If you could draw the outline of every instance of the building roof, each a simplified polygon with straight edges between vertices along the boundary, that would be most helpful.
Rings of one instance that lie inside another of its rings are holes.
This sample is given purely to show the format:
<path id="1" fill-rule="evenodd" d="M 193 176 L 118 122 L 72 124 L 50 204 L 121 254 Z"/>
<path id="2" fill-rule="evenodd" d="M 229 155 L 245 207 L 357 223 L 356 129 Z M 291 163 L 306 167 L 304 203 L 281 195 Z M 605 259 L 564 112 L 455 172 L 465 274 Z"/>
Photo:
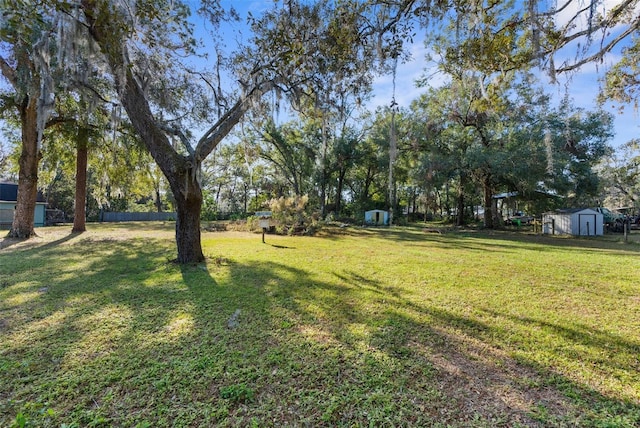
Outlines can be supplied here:
<path id="1" fill-rule="evenodd" d="M 579 212 L 586 211 L 590 211 L 597 214 L 601 214 L 596 211 L 592 209 L 588 208 L 568 208 L 566 209 L 559 209 L 546 213 L 549 214 L 573 214 Z"/>
<path id="2" fill-rule="evenodd" d="M 0 201 L 4 201 L 13 202 L 17 201 L 18 185 L 14 183 L 0 183 Z M 45 202 L 45 198 L 39 190 L 38 192 L 36 202 Z"/>

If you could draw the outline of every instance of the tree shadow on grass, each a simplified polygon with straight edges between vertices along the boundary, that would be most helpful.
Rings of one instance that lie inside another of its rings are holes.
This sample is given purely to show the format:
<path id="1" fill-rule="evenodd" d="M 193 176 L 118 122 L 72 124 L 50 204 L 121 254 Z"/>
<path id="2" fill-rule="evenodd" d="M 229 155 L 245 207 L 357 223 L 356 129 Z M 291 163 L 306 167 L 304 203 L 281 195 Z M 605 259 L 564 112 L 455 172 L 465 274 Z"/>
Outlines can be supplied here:
<path id="1" fill-rule="evenodd" d="M 546 251 L 557 249 L 580 252 L 611 253 L 622 256 L 637 257 L 640 252 L 640 246 L 598 237 L 564 237 L 507 231 L 469 231 L 464 229 L 449 231 L 440 234 L 426 233 L 416 227 L 375 229 L 367 230 L 366 236 L 379 239 L 410 244 L 431 243 L 437 244 L 447 248 L 468 249 L 476 251 L 501 251 L 509 253 L 518 252 L 523 250 Z M 334 235 L 332 239 L 339 239 L 339 235 Z M 352 234 L 359 235 L 359 230 Z"/>
<path id="2" fill-rule="evenodd" d="M 415 301 L 406 291 L 346 269 L 321 278 L 313 271 L 278 261 L 248 260 L 242 262 L 220 257 L 199 265 L 179 266 L 168 262 L 166 254 L 172 243 L 150 239 L 121 241 L 92 239 L 64 246 L 24 250 L 15 258 L 3 257 L 0 273 L 12 282 L 0 291 L 0 341 L 0 376 L 7 380 L 0 387 L 0 425 L 10 425 L 18 411 L 28 415 L 36 425 L 61 424 L 134 426 L 145 422 L 155 426 L 219 425 L 246 426 L 253 420 L 273 425 L 395 425 L 512 426 L 519 423 L 529 426 L 570 425 L 571 419 L 596 424 L 599 414 L 587 419 L 579 413 L 613 402 L 618 413 L 601 417 L 604 422 L 622 418 L 637 422 L 638 404 L 612 400 L 558 373 L 551 366 L 511 355 L 509 341 L 513 333 L 455 309 Z M 565 332 L 583 346 L 599 346 L 598 342 L 612 340 L 605 332 L 589 343 L 586 331 Z M 236 326 L 228 322 L 239 309 Z M 636 346 L 618 341 L 616 347 Z M 535 321 L 513 320 L 535 325 Z M 30 265 L 30 276 L 23 270 Z M 569 385 L 559 392 L 558 385 Z"/>
<path id="3" fill-rule="evenodd" d="M 81 235 L 80 233 L 68 232 L 70 233 L 60 238 L 44 244 L 38 241 L 38 237 L 35 237 L 26 239 L 3 237 L 5 238 L 0 238 L 0 250 L 1 250 L 20 244 L 23 248 L 20 250 L 24 250 L 36 247 L 43 249 L 51 248 L 69 241 Z"/>
<path id="4" fill-rule="evenodd" d="M 613 399 L 584 384 L 565 376 L 552 365 L 542 363 L 531 358 L 510 343 L 514 336 L 521 333 L 516 321 L 514 328 L 491 324 L 440 307 L 414 303 L 401 292 L 369 278 L 364 278 L 353 272 L 335 273 L 344 284 L 317 281 L 304 270 L 274 263 L 256 265 L 238 265 L 238 274 L 260 277 L 273 308 L 279 308 L 297 334 L 316 346 L 343 349 L 343 354 L 364 354 L 374 360 L 381 353 L 404 370 L 389 375 L 388 381 L 391 385 L 401 379 L 409 396 L 431 398 L 418 406 L 436 413 L 447 409 L 436 420 L 441 423 L 481 425 L 481 421 L 495 421 L 496 425 L 557 426 L 576 424 L 586 426 L 619 421 L 622 426 L 632 426 L 640 421 L 640 406 L 632 400 Z M 600 331 L 595 337 L 587 331 L 566 329 L 565 333 L 573 338 L 571 347 L 557 357 L 581 364 L 580 354 L 575 351 L 586 347 L 596 351 L 612 343 L 630 355 L 638 351 L 637 344 Z M 365 373 L 369 376 L 371 372 L 352 361 L 346 363 L 342 375 L 348 374 L 356 382 L 364 382 L 361 377 Z M 425 378 L 408 375 L 413 370 L 429 370 L 435 373 L 426 375 L 428 387 L 424 386 Z M 634 370 L 628 366 L 618 366 L 605 360 L 600 362 L 604 369 Z M 346 423 L 348 411 L 344 408 L 334 423 Z M 441 401 L 433 398 L 434 388 L 448 396 Z M 389 370 L 379 363 L 375 367 L 382 372 Z"/>
<path id="5" fill-rule="evenodd" d="M 184 341 L 193 341 L 196 323 L 192 311 L 195 306 L 190 291 L 184 284 L 178 267 L 166 262 L 166 246 L 150 240 L 121 242 L 93 240 L 62 247 L 42 247 L 20 251 L 14 259 L 4 258 L 0 272 L 12 282 L 1 289 L 0 316 L 2 323 L 0 336 L 3 346 L 0 352 L 0 377 L 9 380 L 0 387 L 0 425 L 9 426 L 18 413 L 27 414 L 34 425 L 72 423 L 80 425 L 109 425 L 108 420 L 127 425 L 122 418 L 134 409 L 127 407 L 127 400 L 142 416 L 158 411 L 147 404 L 147 398 L 160 389 L 157 398 L 170 404 L 170 384 L 160 380 L 189 348 L 179 346 Z M 24 266 L 31 266 L 32 272 L 24 273 Z"/>

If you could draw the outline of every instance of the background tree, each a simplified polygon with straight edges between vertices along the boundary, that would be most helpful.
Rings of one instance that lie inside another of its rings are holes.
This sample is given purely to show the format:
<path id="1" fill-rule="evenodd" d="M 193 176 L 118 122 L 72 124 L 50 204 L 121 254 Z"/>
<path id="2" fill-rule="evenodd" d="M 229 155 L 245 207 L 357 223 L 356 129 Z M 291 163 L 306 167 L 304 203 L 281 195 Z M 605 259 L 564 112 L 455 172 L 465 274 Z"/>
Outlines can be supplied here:
<path id="1" fill-rule="evenodd" d="M 270 121 L 265 124 L 261 139 L 263 143 L 260 147 L 260 156 L 266 161 L 273 165 L 275 169 L 291 187 L 293 196 L 308 195 L 312 187 L 311 179 L 318 149 L 312 136 L 316 133 L 311 130 L 296 129 L 294 122 L 278 126 Z"/>
<path id="2" fill-rule="evenodd" d="M 632 44 L 622 50 L 622 59 L 609 70 L 607 72 L 604 79 L 605 84 L 599 100 L 612 99 L 624 103 L 632 103 L 638 109 L 638 100 L 640 93 L 640 36 L 636 35 Z"/>
<path id="3" fill-rule="evenodd" d="M 6 2 L 2 3 L 2 18 L 0 22 L 0 72 L 11 88 L 12 93 L 3 95 L 3 108 L 12 108 L 17 111 L 21 130 L 21 154 L 19 159 L 18 192 L 15 213 L 9 236 L 19 238 L 27 238 L 34 235 L 34 217 L 38 186 L 38 165 L 42 138 L 49 116 L 52 111 L 55 81 L 51 62 L 54 52 L 54 38 L 55 26 L 54 17 L 44 5 L 38 2 Z"/>
<path id="4" fill-rule="evenodd" d="M 603 193 L 608 196 L 602 201 L 606 206 L 630 207 L 637 211 L 640 207 L 640 141 L 636 140 L 632 140 L 621 147 L 615 152 L 610 153 L 600 166 L 599 175 L 601 182 Z"/>

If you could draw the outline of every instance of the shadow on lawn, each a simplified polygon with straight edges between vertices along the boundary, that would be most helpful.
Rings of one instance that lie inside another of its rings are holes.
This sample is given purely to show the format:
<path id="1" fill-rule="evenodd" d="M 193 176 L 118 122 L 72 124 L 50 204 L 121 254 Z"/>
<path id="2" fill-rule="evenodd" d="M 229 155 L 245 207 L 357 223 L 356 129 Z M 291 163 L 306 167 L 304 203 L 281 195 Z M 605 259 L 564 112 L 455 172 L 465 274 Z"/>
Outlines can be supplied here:
<path id="1" fill-rule="evenodd" d="M 511 231 L 455 230 L 445 230 L 441 233 L 424 232 L 421 227 L 405 227 L 401 228 L 365 228 L 326 234 L 328 239 L 339 239 L 343 235 L 373 238 L 411 244 L 419 244 L 425 242 L 436 243 L 445 247 L 463 249 L 512 252 L 523 250 L 548 251 L 552 249 L 562 248 L 571 251 L 588 252 L 615 251 L 616 255 L 637 257 L 640 252 L 640 245 L 633 243 L 624 244 L 622 234 L 619 240 L 612 240 L 611 236 L 601 237 L 571 237 L 543 235 Z"/>
<path id="2" fill-rule="evenodd" d="M 515 359 L 507 350 L 514 332 L 492 326 L 473 317 L 433 305 L 418 304 L 400 290 L 348 270 L 333 273 L 339 282 L 322 282 L 309 271 L 280 262 L 248 261 L 243 263 L 221 257 L 200 265 L 178 266 L 167 261 L 168 242 L 151 240 L 80 240 L 68 246 L 47 246 L 20 251 L 20 260 L 5 258 L 0 265 L 0 274 L 12 282 L 0 290 L 0 339 L 5 346 L 0 352 L 0 376 L 9 381 L 0 386 L 0 423 L 8 426 L 20 411 L 34 418 L 46 418 L 45 406 L 55 407 L 54 425 L 72 422 L 82 425 L 135 425 L 146 421 L 154 425 L 248 425 L 252 418 L 284 425 L 324 425 L 381 423 L 395 417 L 398 424 L 442 423 L 463 426 L 488 424 L 541 426 L 625 420 L 640 423 L 639 403 L 616 402 L 557 373 L 553 367 L 522 357 Z M 639 351 L 637 344 L 600 332 L 567 329 L 529 319 L 511 319 L 515 323 L 554 329 L 580 347 L 603 349 L 609 342 L 628 353 Z M 12 278 L 21 276 L 24 266 L 32 266 L 34 282 L 22 285 Z M 579 361 L 579 356 L 568 350 L 564 357 Z M 237 327 L 228 322 L 238 310 Z"/>
<path id="3" fill-rule="evenodd" d="M 276 263 L 232 265 L 231 273 L 235 284 L 245 277 L 261 278 L 260 284 L 256 284 L 269 298 L 269 310 L 284 309 L 295 332 L 314 346 L 336 346 L 356 354 L 364 352 L 373 356 L 381 352 L 403 369 L 388 378 L 391 386 L 401 378 L 407 395 L 424 408 L 437 413 L 439 405 L 449 408 L 450 415 L 443 415 L 437 421 L 465 425 L 476 415 L 486 421 L 498 421 L 507 426 L 523 423 L 529 426 L 580 424 L 589 425 L 614 421 L 632 426 L 640 422 L 640 405 L 636 402 L 611 400 L 588 386 L 573 381 L 556 371 L 554 367 L 534 359 L 511 344 L 512 337 L 520 332 L 491 325 L 474 318 L 438 307 L 415 304 L 398 290 L 352 272 L 335 273 L 343 285 L 318 281 L 304 270 Z M 587 348 L 598 351 L 611 346 L 631 357 L 638 353 L 638 344 L 601 331 L 589 331 L 586 327 L 573 329 L 546 324 L 548 328 L 557 329 L 571 344 L 561 356 L 582 365 L 579 349 Z M 430 399 L 423 401 L 416 397 L 431 397 L 422 377 L 415 375 L 427 366 L 435 370 L 431 385 L 447 395 L 442 401 Z M 604 372 L 634 369 L 604 358 L 600 363 Z M 355 382 L 365 382 L 359 377 L 367 370 L 355 365 L 342 371 Z M 544 326 L 543 321 L 511 319 L 517 324 Z M 354 327 L 367 330 L 367 334 L 353 334 Z M 505 314 L 492 313 L 496 317 L 509 317 Z M 342 423 L 349 419 L 338 419 L 331 422 Z"/>

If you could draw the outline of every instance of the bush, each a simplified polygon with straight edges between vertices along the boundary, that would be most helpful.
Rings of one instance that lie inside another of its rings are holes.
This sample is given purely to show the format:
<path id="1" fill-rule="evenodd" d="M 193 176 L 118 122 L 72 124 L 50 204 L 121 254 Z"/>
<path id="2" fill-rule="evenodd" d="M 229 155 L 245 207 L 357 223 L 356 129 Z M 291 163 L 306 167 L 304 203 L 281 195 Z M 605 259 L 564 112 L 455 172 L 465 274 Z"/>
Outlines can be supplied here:
<path id="1" fill-rule="evenodd" d="M 297 235 L 315 233 L 318 227 L 318 217 L 317 213 L 313 213 L 308 207 L 308 196 L 283 197 L 269 201 L 270 209 L 272 213 L 272 221 L 275 225 L 276 232 L 280 234 Z"/>

